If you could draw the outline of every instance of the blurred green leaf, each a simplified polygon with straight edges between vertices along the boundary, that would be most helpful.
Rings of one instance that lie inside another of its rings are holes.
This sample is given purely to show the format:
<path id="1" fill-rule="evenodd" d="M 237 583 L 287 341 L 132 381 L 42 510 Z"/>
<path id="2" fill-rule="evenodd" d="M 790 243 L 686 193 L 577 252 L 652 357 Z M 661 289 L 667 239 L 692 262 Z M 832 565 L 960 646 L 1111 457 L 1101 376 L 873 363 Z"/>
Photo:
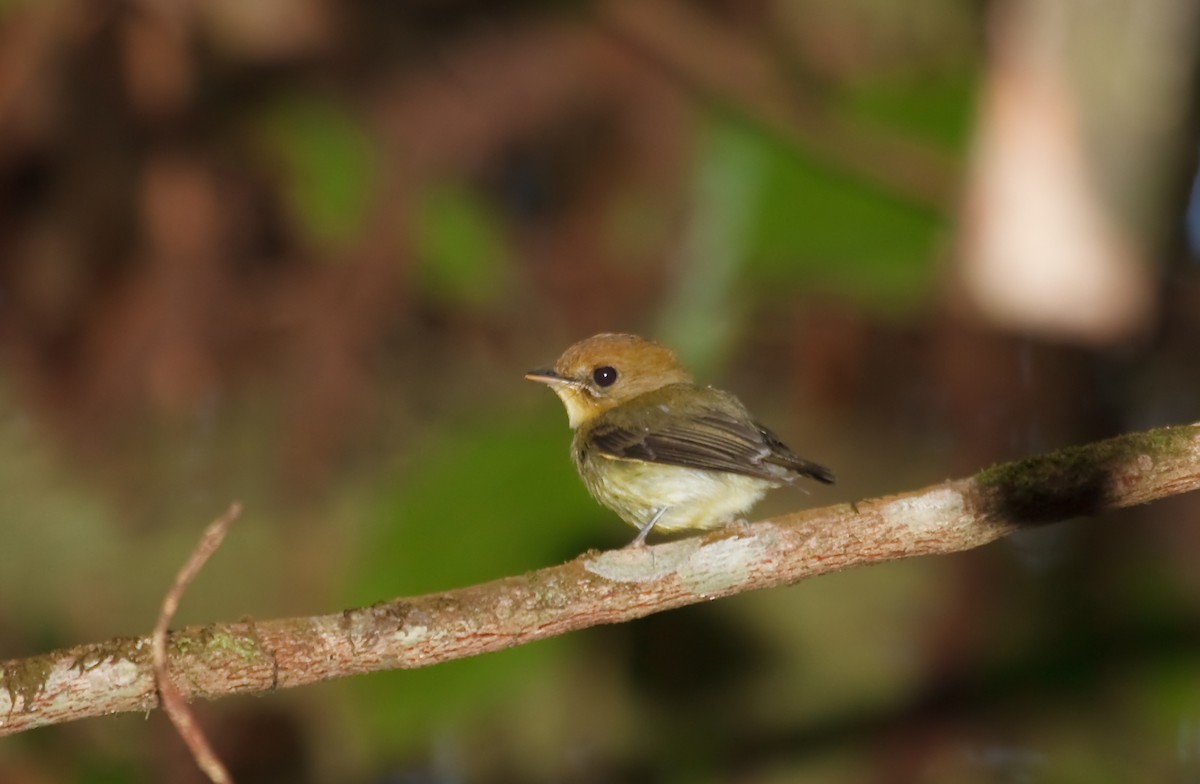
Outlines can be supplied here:
<path id="1" fill-rule="evenodd" d="M 1181 645 L 1171 658 L 1165 657 L 1142 669 L 1146 684 L 1142 695 L 1148 720 L 1154 722 L 1165 731 L 1169 731 L 1183 721 L 1189 722 L 1192 737 L 1188 738 L 1192 752 L 1200 763 L 1200 659 L 1195 651 L 1186 643 Z"/>
<path id="2" fill-rule="evenodd" d="M 330 101 L 308 96 L 294 95 L 271 104 L 262 120 L 262 134 L 269 151 L 279 158 L 287 179 L 287 195 L 292 209 L 300 220 L 302 228 L 317 245 L 339 247 L 349 244 L 361 229 L 370 200 L 375 164 L 375 153 L 366 134 L 354 118 Z"/>
<path id="3" fill-rule="evenodd" d="M 765 174 L 755 193 L 756 219 L 747 251 L 746 278 L 754 287 L 821 290 L 884 312 L 906 311 L 925 302 L 935 286 L 940 244 L 948 222 L 917 205 L 904 202 L 903 194 L 892 194 L 829 162 L 817 158 L 764 130 L 726 115 L 718 115 L 711 137 L 727 148 L 736 141 L 741 159 L 752 160 Z M 922 139 L 952 152 L 961 149 L 968 139 L 974 99 L 974 75 L 966 72 L 958 78 L 874 81 L 856 87 L 843 98 L 841 109 L 852 122 L 884 128 L 889 133 Z"/>
<path id="4" fill-rule="evenodd" d="M 353 599 L 359 602 L 372 602 L 395 595 L 421 593 L 467 585 L 543 566 L 562 555 L 564 548 L 586 536 L 586 530 L 572 528 L 571 521 L 596 516 L 598 508 L 587 495 L 573 469 L 568 452 L 570 433 L 558 409 L 549 416 L 503 420 L 498 416 L 439 431 L 409 451 L 413 459 L 405 475 L 383 489 L 368 512 L 369 541 L 358 570 Z"/>
<path id="5" fill-rule="evenodd" d="M 945 228 L 941 222 L 924 211 L 867 186 L 856 177 L 805 156 L 791 146 L 760 133 L 759 138 L 767 157 L 767 175 L 760 198 L 755 240 L 749 254 L 748 277 L 757 286 L 819 289 L 882 311 L 904 311 L 920 305 L 932 291 L 935 280 L 938 243 Z"/>
<path id="6" fill-rule="evenodd" d="M 0 0 L 0 19 L 3 19 L 5 15 L 11 12 L 15 12 L 31 4 L 32 0 Z"/>
<path id="7" fill-rule="evenodd" d="M 418 211 L 416 234 L 416 246 L 421 266 L 421 280 L 431 296 L 451 304 L 482 305 L 495 300 L 505 291 L 509 267 L 505 241 L 498 223 L 481 198 L 468 189 L 451 185 L 433 187 L 425 193 Z"/>
<path id="8" fill-rule="evenodd" d="M 601 514 L 576 477 L 567 452 L 570 435 L 559 410 L 533 420 L 520 418 L 503 422 L 494 417 L 473 421 L 433 435 L 409 452 L 417 456 L 404 477 L 382 489 L 367 516 L 369 529 L 351 590 L 353 604 L 365 604 L 400 595 L 413 595 L 479 583 L 556 563 L 575 554 L 576 543 L 588 540 L 586 521 Z M 570 641 L 556 640 L 422 670 L 376 676 L 362 680 L 363 698 L 357 703 L 376 738 L 422 738 L 430 727 L 455 722 L 508 698 L 529 678 L 549 678 L 549 670 L 571 647 Z M 596 528 L 597 541 L 604 533 Z"/>
<path id="9" fill-rule="evenodd" d="M 978 90 L 977 75 L 973 71 L 966 71 L 936 79 L 916 78 L 900 80 L 876 80 L 858 85 L 843 96 L 842 109 L 850 118 L 919 138 L 950 151 L 962 151 L 969 140 Z"/>

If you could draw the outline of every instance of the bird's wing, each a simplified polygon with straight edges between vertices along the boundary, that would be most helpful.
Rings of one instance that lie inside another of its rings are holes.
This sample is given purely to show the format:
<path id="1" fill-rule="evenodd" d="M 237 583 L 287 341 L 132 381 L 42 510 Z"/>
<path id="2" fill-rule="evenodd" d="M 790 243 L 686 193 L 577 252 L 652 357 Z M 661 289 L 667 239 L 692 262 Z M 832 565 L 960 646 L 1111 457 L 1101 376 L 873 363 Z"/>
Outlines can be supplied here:
<path id="1" fill-rule="evenodd" d="M 704 394 L 690 394 L 688 404 L 678 405 L 669 394 L 650 393 L 604 413 L 591 425 L 588 442 L 608 457 L 737 473 L 785 483 L 799 474 L 827 483 L 834 481 L 829 469 L 798 457 L 771 432 L 751 419 L 735 396 L 710 388 L 695 388 Z M 658 411 L 648 411 L 646 407 L 656 407 Z"/>

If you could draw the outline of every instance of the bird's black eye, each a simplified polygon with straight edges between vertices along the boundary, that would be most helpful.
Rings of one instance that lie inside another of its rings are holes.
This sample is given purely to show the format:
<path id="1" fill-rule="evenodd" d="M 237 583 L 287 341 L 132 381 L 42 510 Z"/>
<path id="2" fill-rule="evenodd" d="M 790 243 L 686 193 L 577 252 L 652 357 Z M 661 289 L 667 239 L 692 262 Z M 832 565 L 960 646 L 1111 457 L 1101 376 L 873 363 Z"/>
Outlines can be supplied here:
<path id="1" fill-rule="evenodd" d="M 595 369 L 592 375 L 596 384 L 601 387 L 607 387 L 612 385 L 617 379 L 618 375 L 616 369 L 610 366 L 602 366 Z"/>

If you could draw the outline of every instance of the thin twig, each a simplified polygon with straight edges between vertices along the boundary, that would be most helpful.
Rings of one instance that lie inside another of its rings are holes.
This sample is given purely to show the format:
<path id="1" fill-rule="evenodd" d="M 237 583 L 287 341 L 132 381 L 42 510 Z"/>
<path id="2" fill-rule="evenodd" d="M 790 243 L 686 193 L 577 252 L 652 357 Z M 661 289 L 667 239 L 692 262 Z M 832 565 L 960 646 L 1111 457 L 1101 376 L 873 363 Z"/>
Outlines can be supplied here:
<path id="1" fill-rule="evenodd" d="M 173 584 L 164 598 L 158 620 L 152 635 L 152 664 L 161 705 L 191 752 L 201 770 L 216 784 L 231 784 L 232 779 L 208 742 L 184 698 L 171 680 L 168 670 L 167 648 L 168 626 L 176 611 L 182 595 L 213 553 L 219 548 L 230 526 L 240 515 L 242 507 L 235 501 L 226 513 L 210 524 L 178 573 Z"/>
<path id="2" fill-rule="evenodd" d="M 746 526 L 644 548 L 586 553 L 570 562 L 521 575 L 436 594 L 396 599 L 329 615 L 189 627 L 173 632 L 170 665 L 185 699 L 206 699 L 294 687 L 367 672 L 419 667 L 498 650 L 600 624 L 617 623 L 682 606 L 754 590 L 792 584 L 828 572 L 907 557 L 953 553 L 975 548 L 1024 528 L 1145 503 L 1200 488 L 1200 424 L 1135 433 L 994 467 L 971 476 L 896 495 L 790 514 Z M 123 638 L 0 663 L 0 735 L 91 716 L 153 709 L 158 704 L 148 638 Z"/>

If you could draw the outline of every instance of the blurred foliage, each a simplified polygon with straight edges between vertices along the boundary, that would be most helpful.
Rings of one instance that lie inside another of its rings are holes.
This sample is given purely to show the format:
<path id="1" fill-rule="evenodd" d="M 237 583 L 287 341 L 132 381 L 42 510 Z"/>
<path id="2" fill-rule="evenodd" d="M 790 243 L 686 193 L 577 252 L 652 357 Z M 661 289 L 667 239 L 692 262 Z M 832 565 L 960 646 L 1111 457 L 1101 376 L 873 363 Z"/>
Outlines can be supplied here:
<path id="1" fill-rule="evenodd" d="M 324 97 L 293 95 L 281 98 L 266 108 L 258 121 L 263 149 L 276 158 L 283 171 L 284 192 L 296 215 L 296 226 L 311 244 L 331 250 L 343 248 L 360 236 L 373 195 L 374 172 L 378 164 L 368 136 L 352 117 L 339 109 L 334 101 Z"/>
<path id="2" fill-rule="evenodd" d="M 23 601 L 4 607 L 12 615 L 8 621 L 55 645 L 71 639 L 72 625 L 80 620 L 73 601 L 80 581 L 104 582 L 103 569 L 98 566 L 118 556 L 119 550 L 112 538 L 112 521 L 92 496 L 72 482 L 71 473 L 55 463 L 46 443 L 37 438 L 36 426 L 26 417 L 9 415 L 0 424 L 0 488 L 0 518 L 5 521 L 5 551 L 14 555 L 0 572 L 0 596 L 21 596 Z M 0 658 L 16 655 L 21 649 L 4 645 L 0 650 Z M 10 398 L 4 408 L 14 410 Z"/>
<path id="3" fill-rule="evenodd" d="M 945 223 L 918 209 L 848 180 L 829 168 L 797 154 L 795 150 L 779 144 L 764 144 L 769 174 L 760 203 L 754 246 L 747 258 L 748 273 L 761 288 L 803 286 L 826 290 L 833 296 L 849 299 L 886 313 L 909 312 L 926 303 L 932 292 L 937 268 L 937 243 Z M 797 220 L 797 205 L 804 205 L 805 220 Z"/>
<path id="4" fill-rule="evenodd" d="M 855 85 L 839 97 L 842 111 L 862 122 L 906 133 L 952 150 L 963 151 L 968 140 L 975 104 L 976 74 L 969 70 L 958 73 L 941 75 L 925 79 L 878 79 Z"/>
<path id="5" fill-rule="evenodd" d="M 505 240 L 497 221 L 484 201 L 473 190 L 444 184 L 422 194 L 422 202 L 416 212 L 414 250 L 421 262 L 421 281 L 426 295 L 433 301 L 448 307 L 479 308 L 504 297 L 510 285 L 508 278 L 509 262 Z"/>
<path id="6" fill-rule="evenodd" d="M 602 330 L 640 330 L 676 346 L 701 378 L 734 390 L 799 452 L 837 468 L 840 484 L 804 498 L 779 492 L 760 511 L 866 497 L 933 481 L 1029 451 L 1168 420 L 1196 420 L 1197 270 L 1170 268 L 1161 331 L 1152 342 L 1108 353 L 993 333 L 957 315 L 943 275 L 958 230 L 958 206 L 877 174 L 883 148 L 960 166 L 969 144 L 985 28 L 979 5 L 945 0 L 912 8 L 877 2 L 662 4 L 683 21 L 643 39 L 605 4 L 579 9 L 537 4 L 199 3 L 173 8 L 94 0 L 0 4 L 0 549 L 0 656 L 149 629 L 162 591 L 206 522 L 236 496 L 249 508 L 185 599 L 179 622 L 315 613 L 491 580 L 627 543 L 633 531 L 591 501 L 573 473 L 562 406 L 520 377 L 578 338 Z M 892 564 L 581 633 L 463 662 L 201 707 L 201 720 L 243 781 L 1049 781 L 1192 780 L 1200 770 L 1200 585 L 1193 562 L 1195 500 L 1184 499 L 953 558 Z M 162 715 L 84 722 L 0 741 L 0 781 L 197 781 Z M 705 79 L 714 72 L 783 80 L 798 133 Z M 709 36 L 712 71 L 686 69 L 699 30 Z M 748 52 L 770 73 L 741 68 Z"/>
<path id="7" fill-rule="evenodd" d="M 585 520 L 601 516 L 574 477 L 567 448 L 569 437 L 561 417 L 557 416 L 533 419 L 492 416 L 457 424 L 447 423 L 408 451 L 396 479 L 377 489 L 374 504 L 363 514 L 368 538 L 357 560 L 351 603 L 369 603 L 381 597 L 439 591 L 520 573 L 571 555 L 584 537 L 566 522 L 578 518 Z M 528 477 L 537 477 L 537 492 L 531 494 Z M 531 388 L 531 395 L 544 391 Z"/>
<path id="8" fill-rule="evenodd" d="M 666 303 L 659 328 L 662 340 L 673 347 L 690 367 L 701 373 L 712 368 L 715 359 L 727 353 L 733 341 L 732 329 L 739 317 L 735 285 L 752 250 L 753 226 L 764 202 L 763 183 L 770 163 L 768 145 L 762 133 L 738 123 L 719 119 L 707 128 L 696 154 L 696 168 L 692 214 L 679 254 L 687 261 L 671 300 Z"/>

